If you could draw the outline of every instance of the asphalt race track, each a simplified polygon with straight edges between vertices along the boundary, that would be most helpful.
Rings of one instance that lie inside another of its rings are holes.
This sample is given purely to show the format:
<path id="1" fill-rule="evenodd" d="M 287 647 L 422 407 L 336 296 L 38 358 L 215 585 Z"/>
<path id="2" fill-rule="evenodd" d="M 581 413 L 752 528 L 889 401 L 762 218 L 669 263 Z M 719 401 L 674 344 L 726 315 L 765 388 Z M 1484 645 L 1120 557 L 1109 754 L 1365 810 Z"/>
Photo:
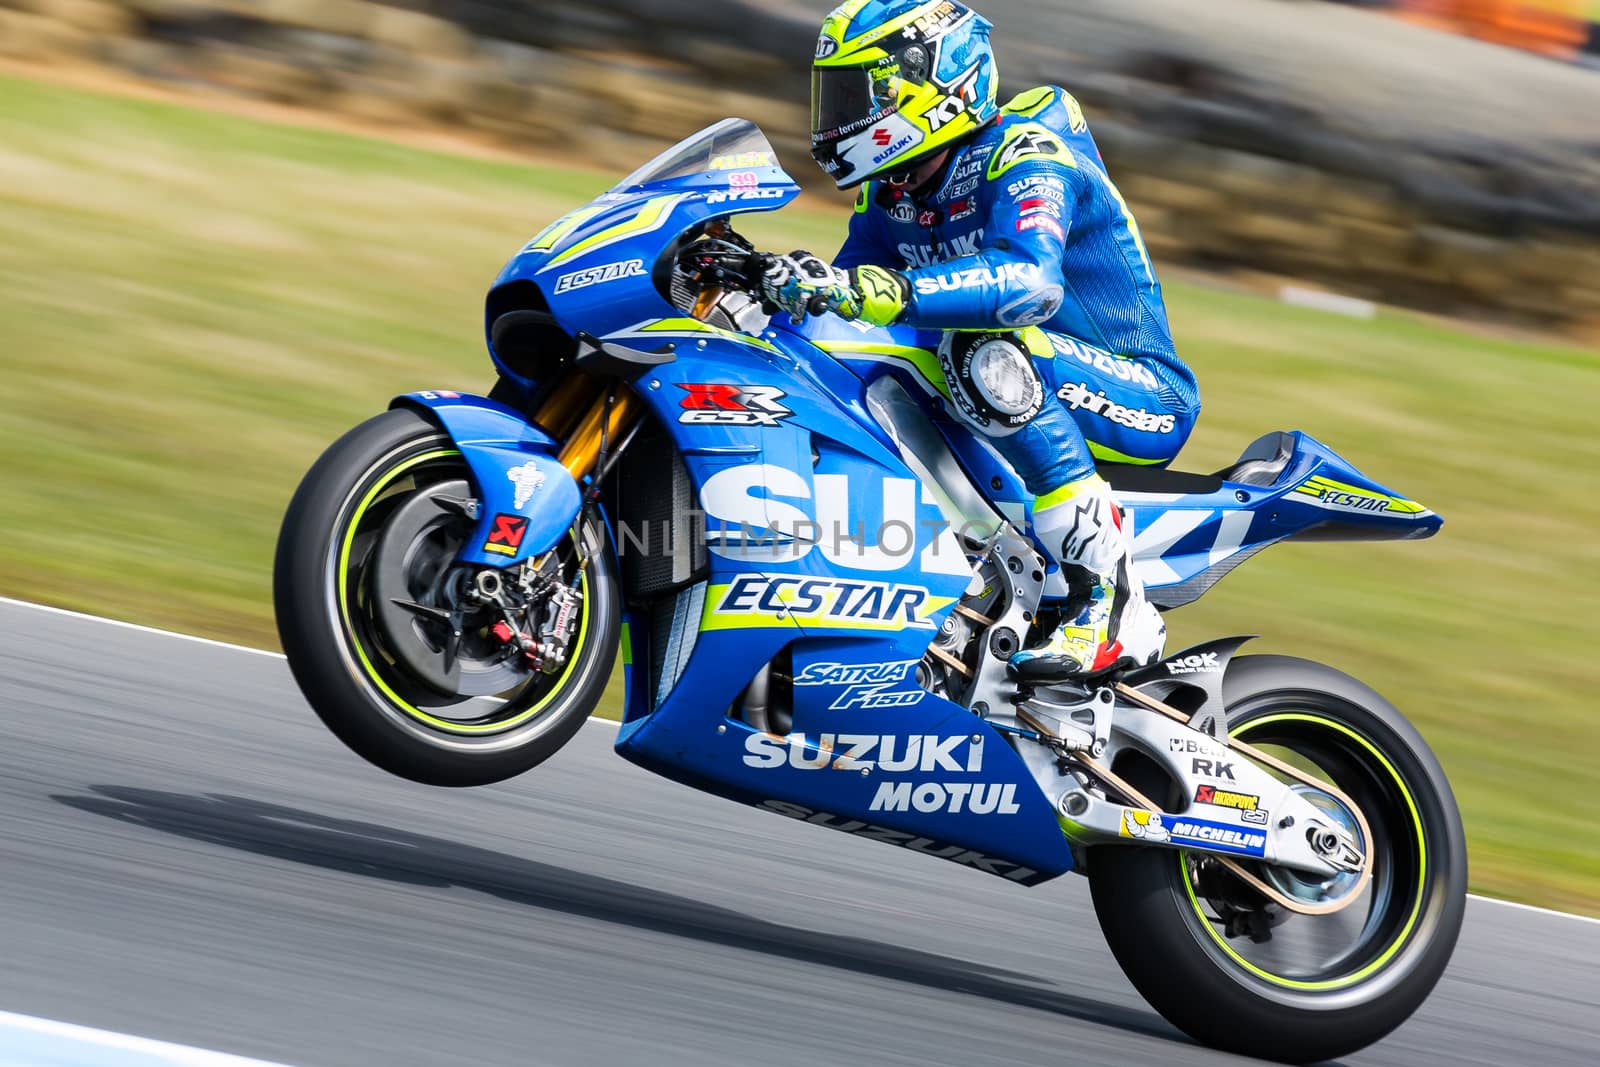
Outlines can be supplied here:
<path id="1" fill-rule="evenodd" d="M 0 603 L 0 1009 L 308 1067 L 344 1065 L 537 1064 L 1218 1064 L 1241 1061 L 1196 1047 L 1142 1004 L 1105 950 L 1081 879 L 1070 876 L 1030 891 L 979 873 L 733 805 L 654 778 L 611 754 L 612 726 L 594 722 L 560 755 L 521 780 L 476 791 L 439 791 L 388 778 L 350 754 L 313 719 L 279 658 Z M 1600 924 L 1473 899 L 1452 969 L 1420 1014 L 1388 1040 L 1345 1064 L 1594 1065 L 1600 1043 Z"/>

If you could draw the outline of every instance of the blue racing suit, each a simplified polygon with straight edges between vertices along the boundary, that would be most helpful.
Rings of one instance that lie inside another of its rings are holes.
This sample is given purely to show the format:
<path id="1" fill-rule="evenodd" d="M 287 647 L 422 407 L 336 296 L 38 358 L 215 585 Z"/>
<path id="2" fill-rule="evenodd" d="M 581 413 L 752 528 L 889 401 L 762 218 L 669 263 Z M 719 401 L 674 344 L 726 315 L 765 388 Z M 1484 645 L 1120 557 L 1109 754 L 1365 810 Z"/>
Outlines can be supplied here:
<path id="1" fill-rule="evenodd" d="M 1134 217 L 1110 179 L 1077 101 L 1059 87 L 1042 87 L 1020 94 L 1003 108 L 998 120 L 954 148 L 934 191 L 916 196 L 875 180 L 862 187 L 836 267 L 871 264 L 902 271 L 910 281 L 910 298 L 900 322 L 949 331 L 1019 331 L 1048 398 L 1024 426 L 990 433 L 983 418 L 967 418 L 1014 468 L 1032 493 L 1041 495 L 1094 473 L 1094 460 L 1162 465 L 1176 457 L 1200 410 L 1196 380 L 1173 347 L 1161 290 Z"/>

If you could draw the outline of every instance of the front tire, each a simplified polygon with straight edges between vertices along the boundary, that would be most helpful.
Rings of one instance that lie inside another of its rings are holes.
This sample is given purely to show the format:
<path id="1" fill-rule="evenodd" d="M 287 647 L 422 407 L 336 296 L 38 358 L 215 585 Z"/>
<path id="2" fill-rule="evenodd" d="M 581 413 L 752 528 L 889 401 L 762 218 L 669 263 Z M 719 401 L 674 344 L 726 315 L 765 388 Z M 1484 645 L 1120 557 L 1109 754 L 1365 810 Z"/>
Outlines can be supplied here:
<path id="1" fill-rule="evenodd" d="M 1233 660 L 1223 683 L 1230 731 L 1241 740 L 1296 761 L 1345 791 L 1363 809 L 1373 828 L 1373 882 L 1346 910 L 1325 917 L 1276 912 L 1234 877 L 1207 865 L 1201 854 L 1111 845 L 1093 850 L 1088 870 L 1096 913 L 1111 950 L 1134 986 L 1168 1021 L 1208 1046 L 1262 1058 L 1297 1063 L 1332 1059 L 1376 1042 L 1406 1020 L 1430 993 L 1450 960 L 1464 914 L 1467 877 L 1465 839 L 1453 795 L 1440 766 L 1414 728 L 1376 692 L 1332 668 L 1284 656 L 1252 656 Z"/>
<path id="2" fill-rule="evenodd" d="M 471 495 L 472 473 L 440 426 L 416 410 L 399 408 L 369 419 L 333 444 L 309 471 L 289 505 L 280 533 L 274 569 L 274 598 L 279 635 L 293 675 L 317 716 L 353 751 L 389 773 L 429 785 L 474 787 L 522 774 L 553 754 L 579 730 L 601 699 L 618 648 L 621 613 L 616 562 L 603 529 L 593 520 L 581 520 L 558 549 L 571 559 L 574 578 L 581 558 L 582 609 L 566 662 L 554 675 L 529 669 L 497 648 L 490 629 L 498 616 L 468 614 L 460 627 L 466 636 L 446 655 L 428 646 L 427 615 L 410 629 L 392 622 L 396 600 L 436 602 L 458 548 L 473 526 L 464 516 L 453 519 L 445 507 L 428 507 L 430 493 L 442 501 Z"/>

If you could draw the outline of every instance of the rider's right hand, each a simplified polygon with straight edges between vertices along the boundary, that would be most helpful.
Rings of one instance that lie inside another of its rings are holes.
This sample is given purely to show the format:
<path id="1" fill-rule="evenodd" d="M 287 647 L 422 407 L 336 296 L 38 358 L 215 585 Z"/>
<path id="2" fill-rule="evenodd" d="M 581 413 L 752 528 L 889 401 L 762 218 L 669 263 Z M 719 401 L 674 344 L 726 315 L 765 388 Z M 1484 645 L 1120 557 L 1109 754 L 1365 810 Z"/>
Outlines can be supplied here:
<path id="1" fill-rule="evenodd" d="M 835 305 L 849 301 L 853 289 L 847 272 L 833 267 L 811 253 L 797 250 L 786 255 L 770 257 L 761 278 L 761 295 L 763 300 L 789 313 L 796 322 L 803 320 L 807 314 L 817 314 Z"/>

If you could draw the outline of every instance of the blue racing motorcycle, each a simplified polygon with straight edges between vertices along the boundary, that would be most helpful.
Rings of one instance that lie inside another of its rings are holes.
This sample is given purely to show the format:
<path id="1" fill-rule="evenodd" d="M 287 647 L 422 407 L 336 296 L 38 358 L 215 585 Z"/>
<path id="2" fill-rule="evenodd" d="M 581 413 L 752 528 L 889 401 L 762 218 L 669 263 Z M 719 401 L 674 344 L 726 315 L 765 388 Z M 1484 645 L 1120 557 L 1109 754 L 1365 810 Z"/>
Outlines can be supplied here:
<path id="1" fill-rule="evenodd" d="M 1030 498 L 1008 466 L 945 412 L 936 334 L 817 318 L 768 318 L 755 294 L 763 258 L 729 223 L 736 214 L 781 208 L 799 192 L 754 124 L 728 119 L 689 138 L 533 238 L 504 268 L 487 296 L 486 327 L 498 381 L 487 398 L 440 390 L 409 393 L 329 447 L 291 501 L 277 548 L 275 594 L 280 639 L 305 698 L 339 738 L 381 769 L 442 787 L 488 784 L 529 770 L 560 748 L 598 707 L 619 650 L 627 689 L 616 751 L 657 774 L 791 818 L 922 853 L 1029 887 L 1073 869 L 1088 874 L 1098 917 L 1115 957 L 1144 996 L 1173 1023 L 1208 1045 L 1291 1062 L 1332 1058 L 1377 1040 L 1414 1012 L 1445 969 L 1463 917 L 1466 874 L 1463 828 L 1445 775 L 1416 730 L 1379 694 L 1332 668 L 1282 656 L 1235 656 L 1246 637 L 1212 640 L 1144 668 L 1076 683 L 1024 684 L 1007 671 L 1008 656 L 1056 625 L 1070 592 L 1029 531 Z M 1136 563 L 1154 604 L 1171 609 L 1192 601 L 1256 552 L 1282 539 L 1425 539 L 1442 524 L 1435 513 L 1371 480 L 1304 432 L 1273 432 L 1214 475 L 1112 465 L 1103 469 L 1133 524 Z M 1064 398 L 1092 404 L 1071 368 L 1106 356 L 1067 345 L 1053 354 Z"/>

